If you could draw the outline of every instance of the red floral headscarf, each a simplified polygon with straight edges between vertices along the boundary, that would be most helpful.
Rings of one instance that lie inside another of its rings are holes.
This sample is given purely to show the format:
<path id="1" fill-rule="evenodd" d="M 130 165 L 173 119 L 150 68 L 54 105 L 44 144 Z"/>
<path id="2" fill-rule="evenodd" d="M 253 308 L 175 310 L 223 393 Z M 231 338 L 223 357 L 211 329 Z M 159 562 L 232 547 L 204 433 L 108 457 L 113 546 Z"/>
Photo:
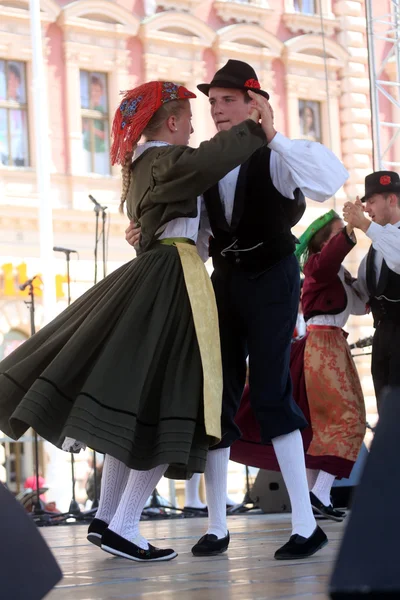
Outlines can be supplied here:
<path id="1" fill-rule="evenodd" d="M 124 164 L 126 154 L 131 152 L 132 148 L 139 140 L 144 130 L 152 117 L 164 103 L 174 100 L 184 100 L 195 98 L 197 96 L 183 86 L 170 82 L 153 81 L 141 85 L 124 93 L 123 99 L 115 114 L 112 127 L 112 138 L 113 140 L 110 155 L 112 164 Z"/>

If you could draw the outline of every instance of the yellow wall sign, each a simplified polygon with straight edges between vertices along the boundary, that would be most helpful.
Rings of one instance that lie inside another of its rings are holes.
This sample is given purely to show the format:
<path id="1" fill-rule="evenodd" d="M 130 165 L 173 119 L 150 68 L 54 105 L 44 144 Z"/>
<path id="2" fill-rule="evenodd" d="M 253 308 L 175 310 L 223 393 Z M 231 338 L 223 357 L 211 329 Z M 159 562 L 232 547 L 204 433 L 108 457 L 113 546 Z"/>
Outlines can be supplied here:
<path id="1" fill-rule="evenodd" d="M 11 263 L 6 263 L 0 266 L 0 296 L 25 297 L 29 296 L 29 286 L 23 292 L 18 287 L 28 280 L 27 269 L 26 263 L 22 263 L 16 266 Z M 61 299 L 66 297 L 63 288 L 63 284 L 67 283 L 68 279 L 66 275 L 57 274 L 55 277 L 56 295 L 57 299 Z M 34 293 L 36 297 L 42 297 L 42 286 L 39 278 L 34 280 L 33 285 Z"/>

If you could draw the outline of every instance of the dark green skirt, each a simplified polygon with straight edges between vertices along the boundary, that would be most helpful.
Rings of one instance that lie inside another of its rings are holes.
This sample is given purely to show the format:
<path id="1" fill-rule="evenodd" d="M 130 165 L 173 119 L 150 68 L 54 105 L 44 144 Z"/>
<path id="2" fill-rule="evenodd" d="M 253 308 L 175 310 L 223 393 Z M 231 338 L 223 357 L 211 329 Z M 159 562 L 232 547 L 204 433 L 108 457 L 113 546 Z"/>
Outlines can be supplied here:
<path id="1" fill-rule="evenodd" d="M 118 269 L 88 291 L 55 319 L 17 349 L 0 363 L 0 430 L 16 440 L 31 426 L 41 436 L 60 448 L 65 437 L 72 437 L 101 453 L 109 454 L 134 469 L 147 470 L 161 464 L 170 464 L 167 475 L 172 478 L 185 478 L 195 472 L 203 472 L 210 440 L 205 431 L 203 407 L 203 372 L 190 305 L 178 252 L 174 246 L 155 245 L 152 249 Z"/>

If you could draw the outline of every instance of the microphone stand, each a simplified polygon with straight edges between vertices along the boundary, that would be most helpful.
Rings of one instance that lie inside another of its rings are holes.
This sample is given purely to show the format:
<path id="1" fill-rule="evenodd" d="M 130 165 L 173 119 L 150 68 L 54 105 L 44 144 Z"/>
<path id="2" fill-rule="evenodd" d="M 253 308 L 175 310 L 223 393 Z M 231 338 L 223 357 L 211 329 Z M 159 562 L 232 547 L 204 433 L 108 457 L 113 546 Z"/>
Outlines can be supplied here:
<path id="1" fill-rule="evenodd" d="M 68 511 L 71 515 L 76 516 L 80 516 L 82 513 L 79 506 L 78 502 L 76 501 L 75 488 L 76 479 L 75 478 L 75 472 L 74 455 L 75 454 L 71 453 L 71 472 L 72 494 L 72 498 L 69 507 Z M 55 247 L 54 246 L 53 251 L 57 252 L 61 252 L 65 253 L 67 269 L 67 303 L 69 307 L 71 303 L 70 273 L 70 257 L 71 253 L 76 253 L 77 251 L 71 249 Z"/>
<path id="2" fill-rule="evenodd" d="M 245 468 L 246 478 L 246 488 L 245 495 L 242 501 L 239 505 L 235 506 L 227 511 L 227 514 L 231 514 L 231 515 L 235 514 L 248 512 L 252 510 L 256 510 L 260 508 L 259 507 L 256 502 L 252 500 L 251 496 L 250 479 L 249 468 L 246 464 Z"/>
<path id="3" fill-rule="evenodd" d="M 102 236 L 102 255 L 103 273 L 103 277 L 107 276 L 106 275 L 106 245 L 105 232 L 107 213 L 106 215 L 107 206 L 101 206 L 97 200 L 91 195 L 89 195 L 89 199 L 93 202 L 94 206 L 95 218 L 95 236 L 94 259 L 95 264 L 94 271 L 94 284 L 98 283 L 97 282 L 97 277 L 98 247 L 99 241 Z M 102 228 L 99 234 L 99 217 L 100 211 L 102 214 Z"/>
<path id="4" fill-rule="evenodd" d="M 39 444 L 37 431 L 34 430 L 34 456 L 35 466 L 36 492 L 33 498 L 33 517 L 36 523 L 48 524 L 50 517 L 53 514 L 44 510 L 41 504 L 39 492 L 40 488 L 39 485 Z M 36 275 L 19 286 L 19 290 L 24 291 L 28 286 L 29 290 L 29 295 L 30 299 L 28 301 L 24 301 L 28 307 L 30 312 L 30 325 L 31 337 L 36 333 L 35 320 L 35 311 L 34 294 L 33 281 L 40 276 Z"/>
<path id="5" fill-rule="evenodd" d="M 97 284 L 97 275 L 98 271 L 97 267 L 98 255 L 98 246 L 101 235 L 102 237 L 102 253 L 103 277 L 106 277 L 106 241 L 105 237 L 106 217 L 107 206 L 101 206 L 97 200 L 89 193 L 89 198 L 94 205 L 95 219 L 95 236 L 94 259 L 95 264 L 94 267 L 94 284 Z M 92 509 L 97 508 L 98 506 L 98 487 L 97 476 L 96 453 L 93 449 L 93 461 L 94 483 L 94 499 L 92 505 Z M 102 229 L 99 235 L 99 213 L 102 212 Z"/>

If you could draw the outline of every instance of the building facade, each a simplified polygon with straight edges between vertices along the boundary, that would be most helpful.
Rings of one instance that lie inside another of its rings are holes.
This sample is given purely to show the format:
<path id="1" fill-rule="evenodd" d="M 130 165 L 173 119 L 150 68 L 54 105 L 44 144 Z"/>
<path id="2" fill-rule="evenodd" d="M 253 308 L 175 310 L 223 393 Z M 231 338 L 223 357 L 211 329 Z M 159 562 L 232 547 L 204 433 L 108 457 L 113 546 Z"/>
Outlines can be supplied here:
<path id="1" fill-rule="evenodd" d="M 351 176 L 337 196 L 322 206 L 312 201 L 296 231 L 300 234 L 311 220 L 333 207 L 340 212 L 343 201 L 362 195 L 364 178 L 372 169 L 367 38 L 363 0 L 94 0 L 59 1 L 41 0 L 41 22 L 48 108 L 48 131 L 35 131 L 29 0 L 0 0 L 0 359 L 30 335 L 30 317 L 25 303 L 28 291 L 18 289 L 25 280 L 41 272 L 39 241 L 40 235 L 35 138 L 48 135 L 50 147 L 50 176 L 54 245 L 74 249 L 70 266 L 71 294 L 73 300 L 94 283 L 95 212 L 89 194 L 107 208 L 106 237 L 106 260 L 108 273 L 134 255 L 123 236 L 128 220 L 119 214 L 120 171 L 109 163 L 110 125 L 122 91 L 148 80 L 173 80 L 195 91 L 197 82 L 210 81 L 214 72 L 232 58 L 252 63 L 264 88 L 270 92 L 277 129 L 290 138 L 306 138 L 324 143 L 341 158 Z M 194 133 L 190 144 L 195 146 L 215 133 L 206 98 L 200 93 L 192 104 Z M 58 312 L 67 305 L 67 283 L 65 255 L 54 254 L 54 285 Z M 350 322 L 351 341 L 371 334 L 371 318 L 357 317 Z M 368 407 L 374 411 L 374 401 L 368 361 L 358 359 Z M 369 242 L 360 234 L 359 250 L 352 253 L 348 266 L 354 274 Z M 36 287 L 36 323 L 39 328 L 45 321 L 39 278 Z M 53 456 L 42 469 L 55 472 L 53 451 L 46 450 Z M 98 267 L 98 279 L 104 274 L 101 260 Z"/>

